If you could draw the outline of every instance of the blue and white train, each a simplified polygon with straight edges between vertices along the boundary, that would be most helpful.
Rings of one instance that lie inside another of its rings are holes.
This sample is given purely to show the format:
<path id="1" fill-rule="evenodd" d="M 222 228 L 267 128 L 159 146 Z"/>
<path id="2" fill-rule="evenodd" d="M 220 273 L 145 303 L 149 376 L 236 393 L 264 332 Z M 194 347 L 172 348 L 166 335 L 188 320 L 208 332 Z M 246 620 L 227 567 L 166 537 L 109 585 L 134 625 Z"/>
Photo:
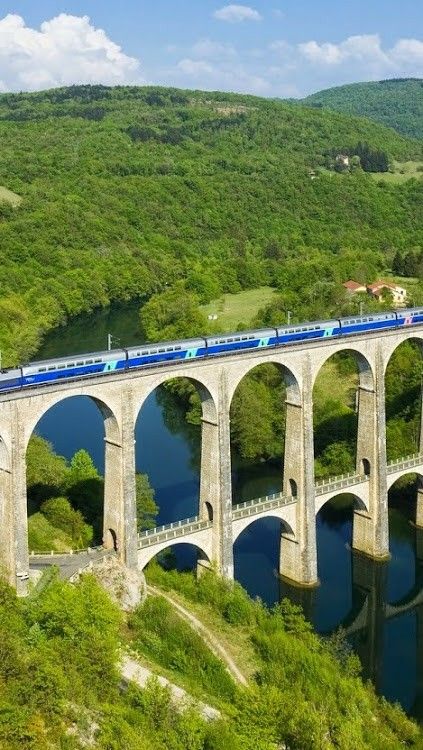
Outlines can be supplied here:
<path id="1" fill-rule="evenodd" d="M 258 348 L 277 347 L 325 337 L 336 337 L 378 331 L 423 323 L 423 309 L 418 308 L 384 313 L 376 313 L 360 316 L 284 326 L 259 330 L 232 333 L 186 340 L 143 345 L 117 350 L 56 358 L 51 360 L 34 362 L 14 369 L 2 370 L 0 374 L 0 392 L 14 390 L 71 378 L 76 379 L 88 376 L 124 371 L 132 368 L 151 367 L 182 360 L 221 356 L 228 353 Z"/>

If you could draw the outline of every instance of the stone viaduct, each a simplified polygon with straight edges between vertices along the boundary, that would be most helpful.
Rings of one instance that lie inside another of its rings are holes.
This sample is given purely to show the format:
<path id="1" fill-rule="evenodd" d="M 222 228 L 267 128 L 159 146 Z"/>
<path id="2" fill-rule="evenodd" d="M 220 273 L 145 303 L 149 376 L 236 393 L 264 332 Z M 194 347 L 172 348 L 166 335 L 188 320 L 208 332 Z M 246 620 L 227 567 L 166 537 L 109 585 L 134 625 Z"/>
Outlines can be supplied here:
<path id="1" fill-rule="evenodd" d="M 53 406 L 68 397 L 88 396 L 96 403 L 104 419 L 105 441 L 104 546 L 115 548 L 128 567 L 143 567 L 159 550 L 176 543 L 188 542 L 197 545 L 204 562 L 213 563 L 223 576 L 233 578 L 233 542 L 245 527 L 261 516 L 277 516 L 282 522 L 280 573 L 303 587 L 317 585 L 316 514 L 326 501 L 343 491 L 353 494 L 355 502 L 353 530 L 353 548 L 373 558 L 383 560 L 389 556 L 388 489 L 400 476 L 412 472 L 423 477 L 423 445 L 421 436 L 419 454 L 405 461 L 387 465 L 385 423 L 385 371 L 392 353 L 404 340 L 413 339 L 423 345 L 423 325 L 380 333 L 367 333 L 337 340 L 329 338 L 282 347 L 266 348 L 208 359 L 184 361 L 179 363 L 40 386 L 0 395 L 0 547 L 3 566 L 12 584 L 24 594 L 29 565 L 26 486 L 26 451 L 30 437 L 39 420 Z M 136 527 L 134 430 L 138 413 L 149 394 L 168 379 L 187 377 L 196 385 L 202 401 L 202 439 L 199 513 L 196 518 L 137 537 Z M 230 405 L 235 391 L 242 378 L 255 367 L 266 362 L 279 365 L 287 386 L 284 473 L 282 494 L 233 507 L 231 486 Z M 322 366 L 333 354 L 347 350 L 356 357 L 359 373 L 356 472 L 351 476 L 316 485 L 314 477 L 313 414 L 313 385 Z M 423 527 L 423 490 L 418 490 L 416 524 Z"/>

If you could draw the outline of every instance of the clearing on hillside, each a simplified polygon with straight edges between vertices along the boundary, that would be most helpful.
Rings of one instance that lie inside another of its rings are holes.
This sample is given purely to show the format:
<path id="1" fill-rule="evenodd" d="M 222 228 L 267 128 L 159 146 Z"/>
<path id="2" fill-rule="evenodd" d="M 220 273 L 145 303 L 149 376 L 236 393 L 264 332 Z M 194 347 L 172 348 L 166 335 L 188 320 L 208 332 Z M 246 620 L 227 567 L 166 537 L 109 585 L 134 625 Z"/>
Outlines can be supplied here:
<path id="1" fill-rule="evenodd" d="M 206 305 L 202 306 L 201 310 L 206 316 L 215 315 L 217 316 L 216 320 L 211 323 L 216 332 L 229 332 L 235 329 L 242 324 L 246 329 L 250 326 L 253 319 L 257 314 L 259 310 L 270 302 L 276 290 L 267 286 L 256 288 L 240 292 L 236 294 L 225 294 L 220 298 L 212 301 Z"/>
<path id="2" fill-rule="evenodd" d="M 22 201 L 22 197 L 2 186 L 0 186 L 0 202 L 5 202 L 11 204 L 15 208 L 20 205 Z"/>
<path id="3" fill-rule="evenodd" d="M 395 183 L 399 184 L 411 179 L 412 178 L 421 179 L 423 176 L 423 162 L 419 161 L 413 161 L 399 162 L 395 161 L 389 172 L 375 172 L 371 173 L 372 177 L 377 180 L 382 180 L 391 183 Z"/>

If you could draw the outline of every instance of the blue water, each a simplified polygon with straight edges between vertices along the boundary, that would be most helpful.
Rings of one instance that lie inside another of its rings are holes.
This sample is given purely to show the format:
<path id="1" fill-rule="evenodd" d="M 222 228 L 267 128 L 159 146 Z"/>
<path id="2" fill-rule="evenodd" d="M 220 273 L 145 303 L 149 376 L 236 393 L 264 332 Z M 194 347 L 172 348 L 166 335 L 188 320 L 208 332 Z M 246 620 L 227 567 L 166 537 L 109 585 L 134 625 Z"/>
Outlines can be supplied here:
<path id="1" fill-rule="evenodd" d="M 266 519 L 254 523 L 240 536 L 234 546 L 235 576 L 252 596 L 259 596 L 270 606 L 285 595 L 302 605 L 305 613 L 320 633 L 328 634 L 342 624 L 362 662 L 364 676 L 372 679 L 377 690 L 393 701 L 399 701 L 408 712 L 423 720 L 423 602 L 401 613 L 389 611 L 388 604 L 405 604 L 423 589 L 423 566 L 416 554 L 417 533 L 409 522 L 409 509 L 401 505 L 390 509 L 390 536 L 391 562 L 380 565 L 351 553 L 352 511 L 335 511 L 331 508 L 323 508 L 317 520 L 318 573 L 321 586 L 311 591 L 290 587 L 277 576 L 279 549 L 280 523 L 275 519 Z M 148 474 L 160 510 L 158 524 L 186 518 L 198 512 L 199 488 L 199 430 L 188 433 L 172 420 L 169 429 L 162 400 L 153 393 L 142 407 L 136 426 L 136 469 Z M 69 459 L 80 447 L 88 450 L 100 471 L 104 470 L 103 422 L 96 406 L 86 398 L 67 399 L 49 411 L 38 424 L 37 432 L 52 442 L 56 451 Z M 238 502 L 279 490 L 281 486 L 281 472 L 278 467 L 265 465 L 237 467 L 234 462 L 233 485 L 234 502 Z M 70 326 L 67 331 L 52 335 L 40 355 L 86 350 L 83 333 L 85 326 L 78 322 L 77 332 Z M 124 339 L 131 315 L 125 307 L 121 317 L 125 322 L 124 333 L 119 327 L 119 310 L 108 317 L 103 313 L 99 330 L 102 338 L 111 320 L 115 327 L 110 331 L 123 339 L 122 344 L 134 343 L 135 323 L 128 340 Z M 195 558 L 189 546 L 190 553 L 184 552 L 180 558 L 183 564 L 191 564 Z M 367 599 L 371 616 L 361 617 Z M 353 632 L 348 631 L 358 623 L 362 624 Z"/>

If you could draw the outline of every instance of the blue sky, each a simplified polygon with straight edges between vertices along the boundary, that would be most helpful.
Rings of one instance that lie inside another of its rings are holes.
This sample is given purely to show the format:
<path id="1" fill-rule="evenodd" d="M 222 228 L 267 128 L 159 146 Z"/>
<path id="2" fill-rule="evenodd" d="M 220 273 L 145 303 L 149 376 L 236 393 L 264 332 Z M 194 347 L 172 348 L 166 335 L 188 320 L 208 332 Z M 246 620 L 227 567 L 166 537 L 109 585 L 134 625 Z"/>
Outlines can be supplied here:
<path id="1" fill-rule="evenodd" d="M 125 83 L 149 83 L 194 88 L 231 90 L 270 96 L 301 96 L 319 89 L 355 81 L 404 76 L 423 77 L 423 2 L 416 0 L 263 0 L 227 3 L 216 0 L 120 0 L 70 0 L 64 3 L 53 0 L 17 0 L 8 3 L 0 1 L 0 91 L 37 89 L 82 82 Z"/>

